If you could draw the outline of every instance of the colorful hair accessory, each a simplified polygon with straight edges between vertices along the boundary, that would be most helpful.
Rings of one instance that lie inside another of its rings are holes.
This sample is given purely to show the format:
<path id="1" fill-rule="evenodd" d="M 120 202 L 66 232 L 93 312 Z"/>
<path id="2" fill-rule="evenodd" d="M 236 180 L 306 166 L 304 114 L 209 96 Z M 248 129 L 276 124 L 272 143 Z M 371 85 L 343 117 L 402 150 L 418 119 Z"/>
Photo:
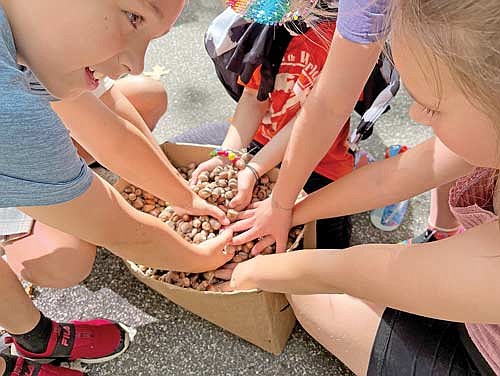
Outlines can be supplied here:
<path id="1" fill-rule="evenodd" d="M 290 21 L 295 21 L 311 12 L 318 0 L 232 0 L 226 0 L 227 5 L 231 7 L 234 11 L 250 21 L 260 23 L 260 24 L 271 25 L 281 24 Z"/>
<path id="2" fill-rule="evenodd" d="M 241 158 L 241 153 L 239 152 L 234 151 L 230 149 L 223 148 L 217 147 L 219 148 L 216 148 L 210 152 L 210 156 L 215 157 L 220 157 L 227 158 L 230 162 L 234 164 L 235 163 Z"/>

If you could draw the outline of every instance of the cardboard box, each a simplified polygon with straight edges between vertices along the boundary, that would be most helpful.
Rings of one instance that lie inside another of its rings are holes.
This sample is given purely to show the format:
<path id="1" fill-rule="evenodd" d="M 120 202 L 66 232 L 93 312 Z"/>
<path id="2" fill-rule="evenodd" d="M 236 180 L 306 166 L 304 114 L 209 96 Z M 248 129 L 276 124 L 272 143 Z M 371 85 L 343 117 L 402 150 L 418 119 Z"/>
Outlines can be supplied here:
<path id="1" fill-rule="evenodd" d="M 210 292 L 183 288 L 162 282 L 146 276 L 133 262 L 127 261 L 127 266 L 132 274 L 140 281 L 178 305 L 253 344 L 273 354 L 280 354 L 283 350 L 296 322 L 294 314 L 284 295 L 255 290 L 226 293 Z M 209 158 L 209 153 L 215 146 L 203 145 L 165 143 L 161 147 L 174 166 L 185 166 L 191 162 L 199 163 Z M 307 224 L 304 229 L 304 248 L 315 248 L 315 224 Z M 120 179 L 115 186 L 120 191 L 126 186 L 126 182 Z M 268 175 L 272 181 L 276 181 L 278 170 L 273 170 Z"/>

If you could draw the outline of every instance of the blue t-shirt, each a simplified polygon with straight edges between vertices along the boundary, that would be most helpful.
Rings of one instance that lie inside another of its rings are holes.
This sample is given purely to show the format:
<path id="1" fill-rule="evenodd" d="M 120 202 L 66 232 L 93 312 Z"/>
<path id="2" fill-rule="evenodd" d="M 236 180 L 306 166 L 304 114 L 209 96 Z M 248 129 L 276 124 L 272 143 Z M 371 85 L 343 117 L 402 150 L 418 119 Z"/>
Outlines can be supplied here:
<path id="1" fill-rule="evenodd" d="M 71 200 L 79 196 L 88 189 L 92 181 L 92 173 L 82 159 L 78 156 L 67 129 L 51 108 L 47 98 L 32 93 L 27 79 L 16 63 L 16 52 L 12 32 L 4 11 L 0 6 L 0 173 L 0 207 L 36 206 L 57 204 Z"/>
<path id="2" fill-rule="evenodd" d="M 337 29 L 341 36 L 352 42 L 363 44 L 368 44 L 379 40 L 385 36 L 387 26 L 386 21 L 390 0 L 339 0 L 338 10 Z"/>

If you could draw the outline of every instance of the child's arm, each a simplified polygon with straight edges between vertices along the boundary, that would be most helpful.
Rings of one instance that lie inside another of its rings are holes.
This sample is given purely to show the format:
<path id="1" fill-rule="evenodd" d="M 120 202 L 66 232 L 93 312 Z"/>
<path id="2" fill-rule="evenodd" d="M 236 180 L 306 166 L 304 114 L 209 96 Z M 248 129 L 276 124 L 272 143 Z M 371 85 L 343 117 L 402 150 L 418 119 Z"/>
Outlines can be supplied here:
<path id="1" fill-rule="evenodd" d="M 500 273 L 500 259 L 499 254 L 500 234 L 498 220 L 441 241 L 409 246 L 401 245 L 371 244 L 356 246 L 343 251 L 320 250 L 301 251 L 259 257 L 238 265 L 233 274 L 232 287 L 239 290 L 256 288 L 271 291 L 294 294 L 320 294 L 341 292 L 385 306 L 425 316 L 459 322 L 500 323 L 500 284 L 498 280 Z"/>
<path id="2" fill-rule="evenodd" d="M 437 138 L 433 137 L 403 154 L 368 165 L 349 174 L 323 188 L 309 195 L 295 206 L 293 213 L 293 219 L 291 225 L 306 223 L 316 219 L 334 217 L 356 213 L 383 206 L 409 198 L 435 187 L 451 181 L 470 172 L 473 167 L 448 149 Z M 252 209 L 242 215 L 243 219 L 229 226 L 236 232 L 248 231 L 234 238 L 234 244 L 241 244 L 258 237 L 263 229 L 258 227 L 258 220 L 259 210 Z M 256 206 L 265 205 L 265 202 L 255 204 Z"/>
<path id="3" fill-rule="evenodd" d="M 296 116 L 292 119 L 258 152 L 252 160 L 252 164 L 260 175 L 262 175 L 278 165 L 283 159 L 289 141 L 292 133 L 294 124 L 297 117 Z"/>
<path id="4" fill-rule="evenodd" d="M 252 140 L 254 135 L 257 130 L 268 107 L 270 101 L 257 101 L 257 90 L 249 88 L 245 88 L 241 97 L 237 104 L 234 115 L 224 140 L 221 146 L 228 149 L 239 150 L 247 147 Z M 192 174 L 191 182 L 194 183 L 198 180 L 200 173 L 204 171 L 212 171 L 215 167 L 223 165 L 225 161 L 218 157 L 214 157 L 200 164 Z"/>
<path id="5" fill-rule="evenodd" d="M 279 164 L 283 158 L 293 127 L 296 117 L 295 117 L 283 128 L 257 153 L 249 164 L 255 169 L 259 176 L 261 176 Z M 238 193 L 231 202 L 229 205 L 239 211 L 245 209 L 251 201 L 254 187 L 257 182 L 253 172 L 249 169 L 244 169 L 238 173 Z"/>
<path id="6" fill-rule="evenodd" d="M 288 234 L 288 229 L 291 219 L 291 210 L 298 194 L 313 169 L 324 156 L 348 118 L 379 56 L 383 43 L 377 42 L 366 45 L 356 43 L 343 39 L 336 30 L 325 66 L 315 86 L 309 95 L 299 115 L 288 146 L 272 199 L 258 209 L 260 213 L 259 218 L 260 236 L 271 234 L 277 241 L 277 251 L 285 251 Z"/>
<path id="7" fill-rule="evenodd" d="M 125 119 L 116 114 L 92 94 L 86 93 L 72 101 L 68 100 L 55 105 L 59 115 L 64 120 L 67 114 L 71 114 L 72 121 L 65 122 L 73 137 L 93 156 L 101 163 L 133 184 L 139 186 L 175 206 L 185 209 L 192 214 L 207 214 L 213 216 L 223 222 L 227 222 L 223 212 L 218 208 L 205 202 L 192 191 L 168 160 L 150 134 L 149 130 L 142 131 Z M 115 101 L 119 103 L 119 97 Z"/>
<path id="8" fill-rule="evenodd" d="M 157 218 L 137 210 L 127 203 L 123 197 L 105 181 L 95 174 L 89 189 L 80 196 L 70 201 L 55 205 L 19 208 L 24 212 L 47 225 L 51 226 L 88 242 L 105 247 L 123 259 L 135 261 L 140 264 L 165 270 L 174 270 L 190 272 L 199 272 L 216 269 L 231 259 L 232 255 L 223 253 L 224 245 L 231 240 L 232 232 L 227 230 L 215 238 L 196 246 L 187 242 Z"/>
<path id="9" fill-rule="evenodd" d="M 257 90 L 249 88 L 245 88 L 241 97 L 236 107 L 233 119 L 227 133 L 222 146 L 236 150 L 245 148 L 249 145 L 263 118 L 269 106 L 269 100 L 263 101 L 257 101 Z"/>
<path id="10" fill-rule="evenodd" d="M 406 153 L 370 164 L 313 193 L 297 204 L 294 209 L 293 224 L 306 223 L 311 220 L 353 214 L 381 207 L 413 197 L 430 189 L 452 181 L 470 172 L 473 167 L 447 148 L 438 138 L 434 137 L 411 149 Z"/>

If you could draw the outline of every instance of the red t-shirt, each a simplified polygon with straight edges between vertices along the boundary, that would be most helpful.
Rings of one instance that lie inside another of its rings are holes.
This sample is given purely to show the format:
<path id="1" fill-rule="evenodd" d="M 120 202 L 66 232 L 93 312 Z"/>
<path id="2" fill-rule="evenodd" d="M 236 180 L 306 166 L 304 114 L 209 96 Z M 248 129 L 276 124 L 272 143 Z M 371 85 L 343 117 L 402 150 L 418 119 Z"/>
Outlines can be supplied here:
<path id="1" fill-rule="evenodd" d="M 276 78 L 273 92 L 269 96 L 269 107 L 254 137 L 260 144 L 265 144 L 295 117 L 311 91 L 323 67 L 327 57 L 329 48 L 335 29 L 335 22 L 322 22 L 315 30 L 311 29 L 304 34 L 292 37 L 284 56 Z M 349 134 L 349 121 L 347 121 L 328 152 L 315 169 L 316 172 L 332 180 L 336 180 L 352 171 L 354 166 L 354 158 L 348 151 L 347 139 Z M 258 68 L 249 82 L 246 86 L 240 80 L 240 84 L 252 89 L 258 90 L 260 82 L 260 68 Z"/>

